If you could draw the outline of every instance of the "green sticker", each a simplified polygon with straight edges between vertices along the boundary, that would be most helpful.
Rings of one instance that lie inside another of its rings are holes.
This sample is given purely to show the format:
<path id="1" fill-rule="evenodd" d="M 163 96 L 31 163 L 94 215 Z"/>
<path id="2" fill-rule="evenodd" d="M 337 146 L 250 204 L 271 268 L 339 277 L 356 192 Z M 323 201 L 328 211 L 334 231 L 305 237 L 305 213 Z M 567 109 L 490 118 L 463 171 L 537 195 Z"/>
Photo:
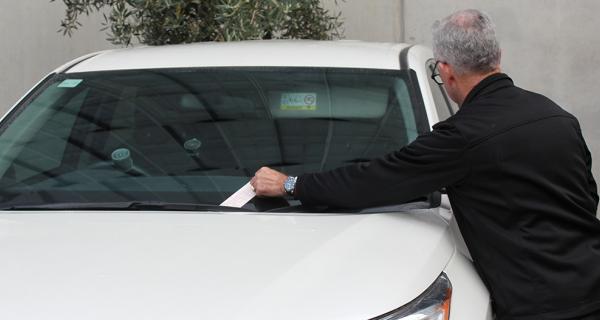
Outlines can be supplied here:
<path id="1" fill-rule="evenodd" d="M 312 111 L 317 110 L 317 93 L 282 93 L 281 98 L 280 109 L 283 110 L 306 111 Z"/>
<path id="2" fill-rule="evenodd" d="M 78 86 L 83 80 L 81 79 L 67 79 L 63 81 L 57 86 L 60 88 L 74 88 Z"/>

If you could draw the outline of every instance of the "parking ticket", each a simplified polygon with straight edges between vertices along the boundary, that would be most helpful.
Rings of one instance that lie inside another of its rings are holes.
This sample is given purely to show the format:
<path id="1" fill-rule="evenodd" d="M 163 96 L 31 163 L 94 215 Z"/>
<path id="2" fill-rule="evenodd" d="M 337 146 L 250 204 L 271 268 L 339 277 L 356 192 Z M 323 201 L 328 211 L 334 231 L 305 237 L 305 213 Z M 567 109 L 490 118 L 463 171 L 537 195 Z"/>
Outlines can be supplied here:
<path id="1" fill-rule="evenodd" d="M 223 206 L 234 207 L 240 208 L 247 203 L 253 198 L 257 195 L 255 194 L 254 190 L 249 182 L 243 186 L 219 205 Z"/>

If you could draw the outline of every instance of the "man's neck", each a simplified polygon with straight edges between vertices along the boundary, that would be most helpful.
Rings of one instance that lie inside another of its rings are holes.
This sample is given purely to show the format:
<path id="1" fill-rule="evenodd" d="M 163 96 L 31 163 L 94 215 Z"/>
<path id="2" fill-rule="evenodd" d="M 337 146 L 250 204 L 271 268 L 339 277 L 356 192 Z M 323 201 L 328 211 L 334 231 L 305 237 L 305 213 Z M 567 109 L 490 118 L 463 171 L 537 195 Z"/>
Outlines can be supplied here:
<path id="1" fill-rule="evenodd" d="M 462 75 L 458 83 L 459 96 L 459 100 L 458 105 L 461 106 L 469 93 L 473 90 L 473 88 L 479 84 L 483 80 L 489 76 L 495 74 L 501 72 L 500 68 L 497 68 L 488 73 L 476 74 L 470 74 Z"/>

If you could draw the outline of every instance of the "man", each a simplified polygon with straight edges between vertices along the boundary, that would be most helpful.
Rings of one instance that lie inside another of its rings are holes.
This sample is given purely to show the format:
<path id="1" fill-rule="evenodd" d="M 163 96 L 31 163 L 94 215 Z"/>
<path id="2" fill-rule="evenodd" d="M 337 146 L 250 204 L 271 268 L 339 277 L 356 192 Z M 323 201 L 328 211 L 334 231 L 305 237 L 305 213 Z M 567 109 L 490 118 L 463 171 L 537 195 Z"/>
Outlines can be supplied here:
<path id="1" fill-rule="evenodd" d="M 320 204 L 343 207 L 362 207 L 409 200 L 446 186 L 458 225 L 473 258 L 474 264 L 490 292 L 497 319 L 531 320 L 578 319 L 600 319 L 600 222 L 595 216 L 598 200 L 595 182 L 591 174 L 591 158 L 576 118 L 545 97 L 516 87 L 508 76 L 500 72 L 500 51 L 491 20 L 486 14 L 475 10 L 465 10 L 451 15 L 434 26 L 433 50 L 439 74 L 449 95 L 461 108 L 454 116 L 433 126 L 433 131 L 421 136 L 412 143 L 398 151 L 365 164 L 345 167 L 327 172 L 301 175 L 297 179 L 267 168 L 261 168 L 251 182 L 258 196 L 281 196 L 288 192 L 306 204 Z"/>

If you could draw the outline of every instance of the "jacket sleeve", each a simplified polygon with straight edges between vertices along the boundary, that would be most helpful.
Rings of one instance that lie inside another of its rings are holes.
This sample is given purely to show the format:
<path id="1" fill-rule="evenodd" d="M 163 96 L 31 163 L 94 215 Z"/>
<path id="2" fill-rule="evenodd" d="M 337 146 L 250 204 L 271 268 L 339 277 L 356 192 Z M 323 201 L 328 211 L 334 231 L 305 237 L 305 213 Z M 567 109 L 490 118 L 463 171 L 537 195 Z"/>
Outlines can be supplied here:
<path id="1" fill-rule="evenodd" d="M 466 160 L 467 141 L 452 123 L 445 121 L 435 125 L 432 132 L 419 136 L 415 141 L 399 150 L 366 163 L 343 167 L 321 173 L 303 174 L 298 178 L 295 195 L 303 204 L 312 205 L 324 205 L 345 208 L 360 208 L 378 206 L 405 202 L 427 194 L 460 181 L 469 172 L 469 165 Z"/>
<path id="2" fill-rule="evenodd" d="M 591 197 L 594 199 L 595 203 L 596 209 L 599 201 L 599 197 L 597 193 L 597 186 L 592 173 L 592 161 L 591 154 L 588 148 L 582 133 L 579 123 L 577 121 L 577 130 L 580 138 L 583 145 L 585 161 L 587 171 L 588 189 Z"/>
<path id="3" fill-rule="evenodd" d="M 590 193 L 595 202 L 596 208 L 597 206 L 599 201 L 599 197 L 597 191 L 597 186 L 592 174 L 592 161 L 590 152 L 586 144 L 586 162 L 588 173 L 588 181 Z"/>

